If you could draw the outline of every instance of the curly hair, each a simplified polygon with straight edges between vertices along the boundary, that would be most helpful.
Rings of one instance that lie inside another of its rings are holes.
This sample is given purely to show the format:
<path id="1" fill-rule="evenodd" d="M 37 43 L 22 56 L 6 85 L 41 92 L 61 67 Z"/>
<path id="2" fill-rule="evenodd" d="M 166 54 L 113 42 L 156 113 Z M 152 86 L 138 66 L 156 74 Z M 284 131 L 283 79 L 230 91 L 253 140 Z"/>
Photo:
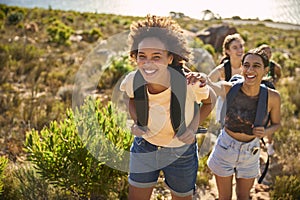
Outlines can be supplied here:
<path id="1" fill-rule="evenodd" d="M 165 46 L 168 52 L 173 55 L 173 61 L 170 66 L 183 66 L 183 63 L 189 61 L 191 52 L 189 50 L 187 46 L 186 41 L 183 34 L 183 31 L 177 22 L 176 22 L 169 17 L 161 17 L 153 15 L 153 16 L 148 14 L 144 20 L 140 20 L 131 24 L 130 28 L 130 32 L 128 38 L 128 42 L 130 50 L 130 57 L 135 61 L 136 61 L 138 50 L 138 46 L 141 41 L 145 38 L 150 37 L 154 37 L 159 39 Z"/>

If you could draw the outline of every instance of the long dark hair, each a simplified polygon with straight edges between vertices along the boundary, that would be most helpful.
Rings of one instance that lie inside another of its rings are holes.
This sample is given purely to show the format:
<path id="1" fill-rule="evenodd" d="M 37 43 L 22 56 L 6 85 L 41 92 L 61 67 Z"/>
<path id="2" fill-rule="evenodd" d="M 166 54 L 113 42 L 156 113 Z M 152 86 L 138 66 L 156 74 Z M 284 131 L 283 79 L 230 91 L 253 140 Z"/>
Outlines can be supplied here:
<path id="1" fill-rule="evenodd" d="M 255 48 L 248 51 L 248 52 L 244 54 L 242 60 L 242 65 L 244 62 L 245 58 L 249 55 L 259 55 L 257 56 L 261 57 L 262 60 L 265 68 L 269 66 L 269 60 L 267 55 L 265 51 L 259 48 Z"/>
<path id="2" fill-rule="evenodd" d="M 236 33 L 235 34 L 227 35 L 224 40 L 223 43 L 222 48 L 222 52 L 223 56 L 220 62 L 220 64 L 224 63 L 224 61 L 229 60 L 230 60 L 230 58 L 228 54 L 227 55 L 226 50 L 229 50 L 230 46 L 230 45 L 233 41 L 238 40 L 244 45 L 244 41 L 240 35 L 241 34 Z"/>

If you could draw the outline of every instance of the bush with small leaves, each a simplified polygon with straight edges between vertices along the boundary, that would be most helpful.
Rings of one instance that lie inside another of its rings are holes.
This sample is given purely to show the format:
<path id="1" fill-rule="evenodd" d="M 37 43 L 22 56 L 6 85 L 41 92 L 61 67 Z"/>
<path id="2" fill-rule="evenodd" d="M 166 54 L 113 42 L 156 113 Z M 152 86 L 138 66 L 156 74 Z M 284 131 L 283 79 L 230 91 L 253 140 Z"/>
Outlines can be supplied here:
<path id="1" fill-rule="evenodd" d="M 3 191 L 3 185 L 4 171 L 7 165 L 8 161 L 8 160 L 7 158 L 2 156 L 1 158 L 0 156 L 0 195 Z"/>
<path id="2" fill-rule="evenodd" d="M 293 200 L 300 199 L 300 178 L 296 176 L 283 176 L 281 177 L 277 176 L 276 179 L 275 183 L 274 188 L 270 193 L 272 199 L 277 200 Z"/>
<path id="3" fill-rule="evenodd" d="M 19 23 L 19 22 L 23 20 L 24 16 L 24 14 L 20 12 L 14 12 L 16 13 L 9 14 L 7 19 L 7 23 L 10 25 L 15 25 Z"/>
<path id="4" fill-rule="evenodd" d="M 84 31 L 83 34 L 83 40 L 87 41 L 88 42 L 92 43 L 96 41 L 101 37 L 103 36 L 103 35 L 100 29 L 98 28 L 93 28 L 89 31 Z"/>
<path id="5" fill-rule="evenodd" d="M 134 67 L 130 62 L 128 58 L 129 57 L 124 55 L 119 57 L 114 57 L 111 59 L 111 63 L 110 66 L 105 69 L 100 80 L 99 79 L 98 88 L 101 89 L 105 89 L 112 88 L 123 75 L 128 72 L 134 70 Z"/>
<path id="6" fill-rule="evenodd" d="M 88 98 L 82 106 L 73 113 L 70 109 L 67 112 L 67 118 L 63 121 L 59 123 L 54 120 L 50 125 L 50 127 L 46 127 L 40 132 L 33 130 L 27 133 L 25 145 L 28 153 L 28 158 L 36 167 L 41 176 L 53 184 L 61 187 L 71 192 L 75 195 L 84 198 L 111 199 L 122 198 L 126 197 L 128 184 L 127 181 L 127 173 L 116 169 L 107 165 L 108 162 L 113 163 L 126 162 L 126 160 L 122 160 L 123 156 L 129 149 L 132 142 L 133 138 L 126 126 L 125 116 L 121 113 L 116 111 L 111 102 L 105 107 L 101 105 L 100 101 Z"/>
<path id="7" fill-rule="evenodd" d="M 66 191 L 58 187 L 55 187 L 50 183 L 44 179 L 39 175 L 31 164 L 27 162 L 18 163 L 18 164 L 10 162 L 5 171 L 6 176 L 4 180 L 5 181 L 4 190 L 0 198 L 2 200 L 43 200 L 47 199 L 52 200 L 74 200 L 74 198 Z"/>
<path id="8" fill-rule="evenodd" d="M 48 34 L 50 37 L 50 41 L 53 42 L 60 44 L 63 44 L 70 45 L 70 41 L 69 39 L 72 33 L 73 35 L 74 31 L 71 27 L 70 27 L 66 25 L 60 21 L 58 20 L 54 20 L 52 25 L 50 25 L 47 29 Z"/>

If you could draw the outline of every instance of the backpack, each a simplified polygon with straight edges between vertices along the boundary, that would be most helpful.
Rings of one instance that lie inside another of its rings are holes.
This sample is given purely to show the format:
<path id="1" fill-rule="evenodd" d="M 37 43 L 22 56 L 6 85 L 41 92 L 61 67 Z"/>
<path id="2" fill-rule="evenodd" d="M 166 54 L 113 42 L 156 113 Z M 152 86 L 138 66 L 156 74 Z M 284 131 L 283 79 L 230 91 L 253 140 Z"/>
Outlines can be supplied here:
<path id="1" fill-rule="evenodd" d="M 170 113 L 171 123 L 176 136 L 180 136 L 184 133 L 186 129 L 185 114 L 185 107 L 187 87 L 186 79 L 181 67 L 168 67 L 171 76 L 170 81 L 171 79 L 171 92 Z M 133 83 L 134 95 L 134 99 L 136 111 L 137 119 L 137 124 L 141 129 L 145 131 L 147 130 L 149 110 L 148 98 L 146 82 L 141 74 L 139 70 L 135 74 Z M 194 116 L 198 112 L 199 108 L 199 103 L 198 105 L 195 101 L 194 106 Z"/>
<path id="2" fill-rule="evenodd" d="M 224 64 L 225 76 L 225 81 L 229 81 L 231 79 L 232 73 L 230 60 L 226 60 Z"/>
<path id="3" fill-rule="evenodd" d="M 254 125 L 255 127 L 258 126 L 263 126 L 265 127 L 268 123 L 264 124 L 263 121 L 264 119 L 267 114 L 268 96 L 268 91 L 267 87 L 263 84 L 261 84 L 260 88 L 259 97 Z M 239 80 L 234 80 L 234 84 L 230 90 L 228 92 L 226 96 L 226 100 L 224 102 L 222 107 L 220 121 L 223 128 L 224 125 L 225 118 L 226 112 L 226 108 L 230 106 L 230 104 L 237 94 L 241 87 L 243 83 L 243 81 Z M 269 158 L 270 156 L 268 155 L 265 168 L 258 181 L 259 185 L 262 182 L 267 172 L 269 164 Z M 262 143 L 265 145 L 263 138 L 261 138 Z M 233 79 L 235 78 L 234 76 Z"/>
<path id="4" fill-rule="evenodd" d="M 272 61 L 270 61 L 269 63 L 270 71 L 269 69 L 269 74 L 274 80 L 275 78 L 275 63 Z"/>
<path id="5" fill-rule="evenodd" d="M 263 124 L 263 120 L 267 113 L 267 103 L 266 103 L 268 99 L 268 91 L 267 87 L 263 84 L 261 84 L 260 88 L 259 99 L 256 114 L 254 125 L 255 126 L 264 126 L 267 124 Z M 223 128 L 224 124 L 224 121 L 226 113 L 226 108 L 229 107 L 230 104 L 237 94 L 241 87 L 243 83 L 242 81 L 236 80 L 234 84 L 227 94 L 222 107 L 220 121 L 220 122 Z"/>

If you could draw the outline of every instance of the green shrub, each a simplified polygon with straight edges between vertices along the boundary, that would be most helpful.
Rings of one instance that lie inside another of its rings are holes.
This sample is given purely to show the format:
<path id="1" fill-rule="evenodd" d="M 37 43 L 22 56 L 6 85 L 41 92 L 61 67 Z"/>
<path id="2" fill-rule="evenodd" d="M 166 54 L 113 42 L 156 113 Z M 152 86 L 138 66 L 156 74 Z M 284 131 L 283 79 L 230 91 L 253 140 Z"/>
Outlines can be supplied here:
<path id="1" fill-rule="evenodd" d="M 84 31 L 83 34 L 83 40 L 84 40 L 91 43 L 97 41 L 100 37 L 104 36 L 103 35 L 100 29 L 98 28 L 93 28 L 89 31 Z"/>
<path id="2" fill-rule="evenodd" d="M 245 42 L 246 44 L 249 38 L 249 32 L 245 30 L 241 30 L 243 31 L 239 32 L 241 36 Z"/>
<path id="3" fill-rule="evenodd" d="M 214 58 L 215 55 L 215 51 L 214 47 L 210 44 L 206 44 L 202 47 L 209 52 Z"/>
<path id="4" fill-rule="evenodd" d="M 2 156 L 1 158 L 0 156 L 0 195 L 3 191 L 3 188 L 4 184 L 3 186 L 4 171 L 7 165 L 8 161 L 8 160 L 7 158 Z"/>
<path id="5" fill-rule="evenodd" d="M 114 17 L 112 20 L 112 23 L 115 24 L 120 24 L 120 20 L 122 20 L 118 17 Z"/>
<path id="6" fill-rule="evenodd" d="M 133 70 L 134 68 L 130 62 L 128 56 L 123 56 L 125 55 L 118 57 L 114 57 L 111 59 L 111 63 L 104 71 L 99 81 L 98 86 L 99 89 L 103 89 L 112 88 L 122 76 L 123 75 L 128 72 Z"/>
<path id="7" fill-rule="evenodd" d="M 235 20 L 241 20 L 241 17 L 239 16 L 233 16 L 232 19 Z"/>
<path id="8" fill-rule="evenodd" d="M 199 38 L 197 37 L 195 37 L 194 40 L 192 40 L 189 44 L 190 47 L 193 48 L 202 48 L 204 45 L 203 41 Z"/>
<path id="9" fill-rule="evenodd" d="M 101 30 L 97 28 L 94 28 L 90 30 L 89 34 L 93 36 L 97 36 L 97 38 L 102 36 Z"/>
<path id="10" fill-rule="evenodd" d="M 127 194 L 127 173 L 114 169 L 121 164 L 126 165 L 127 160 L 123 158 L 126 153 L 129 149 L 132 142 L 132 136 L 126 128 L 125 116 L 115 110 L 110 102 L 105 108 L 101 105 L 99 100 L 95 101 L 89 97 L 80 109 L 75 110 L 75 116 L 71 110 L 67 110 L 67 118 L 63 121 L 59 123 L 55 121 L 51 123 L 49 128 L 46 127 L 40 132 L 33 130 L 27 133 L 25 145 L 28 153 L 28 159 L 34 163 L 41 176 L 56 186 L 62 187 L 76 195 L 85 198 L 109 199 L 124 198 Z M 115 162 L 116 166 L 112 166 Z"/>
<path id="11" fill-rule="evenodd" d="M 278 63 L 283 67 L 285 66 L 285 62 L 289 59 L 280 52 L 275 52 L 273 53 L 272 54 L 272 59 Z"/>
<path id="12" fill-rule="evenodd" d="M 0 20 L 4 20 L 6 16 L 6 15 L 3 10 L 0 9 Z"/>
<path id="13" fill-rule="evenodd" d="M 202 48 L 206 50 L 213 56 L 215 56 L 216 53 L 214 47 L 212 45 L 208 44 L 204 44 L 202 40 L 200 38 L 196 37 L 195 36 L 194 40 L 189 43 L 189 46 L 192 48 Z"/>
<path id="14" fill-rule="evenodd" d="M 206 163 L 209 155 L 202 156 L 204 157 L 199 158 L 199 165 L 197 175 L 197 186 L 206 188 L 205 187 L 209 186 L 209 181 L 212 177 L 212 174 Z"/>
<path id="15" fill-rule="evenodd" d="M 19 23 L 19 22 L 23 20 L 24 16 L 24 14 L 20 12 L 14 12 L 16 13 L 9 14 L 7 19 L 7 23 L 10 25 L 15 25 Z"/>
<path id="16" fill-rule="evenodd" d="M 50 41 L 53 42 L 60 44 L 63 44 L 70 45 L 70 43 L 69 39 L 72 33 L 73 35 L 74 31 L 71 27 L 70 27 L 66 25 L 60 21 L 58 20 L 54 20 L 52 25 L 51 25 L 47 28 L 47 32 L 50 37 Z"/>
<path id="17" fill-rule="evenodd" d="M 37 58 L 38 58 L 44 53 L 43 50 L 38 48 L 34 45 L 22 43 L 18 43 L 16 42 L 6 46 L 3 46 L 2 48 L 7 50 L 12 60 L 21 61 L 24 63 L 27 63 L 31 61 L 35 61 L 35 63 Z"/>
<path id="18" fill-rule="evenodd" d="M 9 49 L 8 45 L 0 45 L 0 69 L 1 71 L 5 68 L 7 63 L 9 59 L 9 55 L 8 50 Z"/>
<path id="19" fill-rule="evenodd" d="M 3 4 L 0 4 L 0 9 L 3 13 L 4 12 L 5 15 L 7 15 L 11 7 L 8 6 Z"/>
<path id="20" fill-rule="evenodd" d="M 298 61 L 298 62 L 292 59 L 289 59 L 284 62 L 285 65 L 283 70 L 282 70 L 284 75 L 287 76 L 296 76 L 295 72 L 296 68 L 300 66 L 300 61 Z"/>
<path id="21" fill-rule="evenodd" d="M 6 177 L 4 180 L 5 182 L 4 192 L 0 198 L 3 200 L 43 200 L 47 199 L 56 200 L 74 200 L 70 194 L 58 187 L 54 187 L 48 182 L 39 176 L 36 171 L 31 164 L 26 162 L 24 163 L 22 162 L 17 165 L 14 163 L 10 163 L 8 169 L 5 171 Z"/>
<path id="22" fill-rule="evenodd" d="M 276 179 L 275 183 L 274 188 L 270 193 L 272 199 L 277 200 L 293 200 L 300 199 L 300 179 L 295 176 L 283 176 L 281 177 L 277 176 Z"/>

